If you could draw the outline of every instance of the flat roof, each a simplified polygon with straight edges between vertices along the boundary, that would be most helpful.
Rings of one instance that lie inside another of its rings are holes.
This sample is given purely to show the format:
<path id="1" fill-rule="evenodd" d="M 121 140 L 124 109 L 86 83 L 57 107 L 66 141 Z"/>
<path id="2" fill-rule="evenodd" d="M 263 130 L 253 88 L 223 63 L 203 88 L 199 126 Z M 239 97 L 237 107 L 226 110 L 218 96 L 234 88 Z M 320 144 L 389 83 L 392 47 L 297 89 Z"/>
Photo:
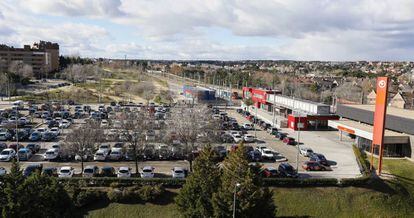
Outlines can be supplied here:
<path id="1" fill-rule="evenodd" d="M 373 126 L 368 124 L 361 123 L 356 121 L 345 119 L 341 119 L 343 120 L 332 120 L 329 122 L 334 122 L 338 124 L 342 124 L 342 125 L 357 129 L 361 130 L 366 132 L 373 133 Z M 389 137 L 397 136 L 399 137 L 403 136 L 407 136 L 409 135 L 405 134 L 386 129 L 384 133 L 384 136 Z"/>
<path id="2" fill-rule="evenodd" d="M 387 108 L 387 115 L 392 115 L 398 117 L 406 118 L 410 119 L 414 119 L 414 110 L 402 109 L 389 106 Z M 358 105 L 346 104 L 342 104 L 345 106 L 360 109 L 373 112 L 375 111 L 375 105 Z"/>

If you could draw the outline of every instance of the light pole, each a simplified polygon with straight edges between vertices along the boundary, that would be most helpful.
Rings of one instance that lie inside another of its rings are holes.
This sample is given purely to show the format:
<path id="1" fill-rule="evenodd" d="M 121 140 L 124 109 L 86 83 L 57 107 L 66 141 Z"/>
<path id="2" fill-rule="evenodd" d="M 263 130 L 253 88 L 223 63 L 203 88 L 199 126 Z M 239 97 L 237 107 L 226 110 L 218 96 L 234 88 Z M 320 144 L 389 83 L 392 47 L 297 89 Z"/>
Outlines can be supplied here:
<path id="1" fill-rule="evenodd" d="M 236 197 L 237 189 L 240 185 L 240 183 L 236 183 L 235 186 L 234 192 L 233 207 L 233 218 L 237 217 L 236 216 Z"/>
<path id="2" fill-rule="evenodd" d="M 297 173 L 299 169 L 299 156 L 300 150 L 299 146 L 300 142 L 300 134 L 301 124 L 302 126 L 301 121 L 301 117 L 300 113 L 297 114 L 299 115 L 298 119 L 297 130 L 298 128 L 297 144 L 297 150 L 296 165 L 296 169 Z"/>

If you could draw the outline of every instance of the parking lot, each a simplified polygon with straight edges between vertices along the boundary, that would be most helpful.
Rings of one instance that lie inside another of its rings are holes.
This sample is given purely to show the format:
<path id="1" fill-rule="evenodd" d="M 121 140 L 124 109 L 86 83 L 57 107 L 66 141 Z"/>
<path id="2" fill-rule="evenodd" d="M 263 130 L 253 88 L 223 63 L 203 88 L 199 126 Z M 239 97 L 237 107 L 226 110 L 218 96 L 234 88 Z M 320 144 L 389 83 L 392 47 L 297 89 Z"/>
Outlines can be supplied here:
<path id="1" fill-rule="evenodd" d="M 301 166 L 304 162 L 310 159 L 299 154 L 299 172 L 301 177 L 315 177 L 338 178 L 353 178 L 360 175 L 360 171 L 351 146 L 352 142 L 348 141 L 339 141 L 339 137 L 337 131 L 300 131 L 300 142 L 303 146 L 311 148 L 314 152 L 323 154 L 330 163 L 330 171 L 305 171 Z M 267 132 L 260 128 L 256 128 L 256 133 L 260 143 L 258 145 L 262 143 L 280 153 L 284 155 L 292 166 L 296 167 L 296 161 L 298 150 L 296 146 L 291 145 L 287 145 Z M 229 115 L 235 118 L 240 123 L 250 123 L 245 117 L 233 110 L 228 110 Z M 279 130 L 280 131 L 288 134 L 288 136 L 297 139 L 298 132 L 288 128 L 284 128 Z M 264 163 L 265 167 L 270 166 L 278 168 L 279 163 Z M 250 134 L 254 134 L 254 131 L 249 131 Z"/>
<path id="2" fill-rule="evenodd" d="M 113 132 L 117 132 L 120 127 L 115 127 L 119 114 L 124 110 L 139 110 L 143 107 L 143 103 L 126 106 L 120 106 L 115 103 L 111 106 L 107 105 L 66 105 L 55 110 L 43 110 L 44 105 L 39 105 L 19 110 L 20 116 L 27 124 L 20 126 L 19 131 L 25 130 L 30 135 L 38 131 L 49 132 L 53 130 L 58 132 L 55 137 L 46 140 L 40 139 L 33 140 L 28 136 L 19 140 L 19 149 L 31 144 L 37 144 L 41 148 L 26 160 L 21 159 L 22 168 L 34 163 L 41 163 L 45 167 L 55 167 L 70 166 L 74 168 L 75 174 L 81 174 L 81 164 L 72 154 L 71 158 L 64 158 L 48 161 L 45 155 L 45 151 L 52 151 L 56 145 L 59 149 L 69 133 L 85 124 L 87 120 L 93 118 L 99 111 L 108 110 L 105 116 L 98 119 L 104 130 L 104 144 L 108 144 L 110 148 L 114 148 L 116 143 L 122 144 L 122 151 L 126 154 L 125 149 L 127 143 L 123 142 L 118 135 L 116 139 L 108 138 Z M 296 145 L 289 145 L 255 125 L 256 131 L 243 128 L 243 124 L 250 123 L 244 116 L 232 109 L 228 109 L 223 113 L 224 108 L 215 112 L 211 119 L 224 119 L 221 115 L 227 113 L 226 119 L 236 123 L 237 129 L 242 131 L 236 131 L 235 135 L 240 134 L 240 139 L 244 139 L 246 145 L 251 149 L 251 153 L 259 153 L 259 160 L 252 157 L 252 161 L 260 161 L 264 168 L 277 168 L 281 162 L 289 163 L 296 168 L 298 149 Z M 329 162 L 330 167 L 326 171 L 316 172 L 305 171 L 301 166 L 310 158 L 299 155 L 299 176 L 303 178 L 310 177 L 330 177 L 345 178 L 359 175 L 358 167 L 351 148 L 347 142 L 336 142 L 337 137 L 334 132 L 301 132 L 301 144 L 311 147 L 314 151 L 325 155 Z M 176 167 L 189 168 L 189 164 L 184 157 L 164 160 L 160 160 L 156 157 L 139 160 L 139 166 L 154 166 L 155 176 L 160 177 L 171 176 L 171 168 Z M 132 172 L 135 172 L 135 162 L 121 157 L 115 161 L 105 158 L 101 161 L 93 161 L 95 150 L 85 162 L 83 166 L 94 165 L 99 167 L 110 166 L 115 168 L 124 167 L 130 167 Z M 145 143 L 152 144 L 153 149 L 161 149 L 161 147 L 171 149 L 170 145 L 160 145 L 165 142 L 162 139 L 165 132 L 155 129 L 153 133 L 153 139 Z M 220 143 L 213 143 L 213 146 L 222 145 L 221 153 L 226 153 L 231 151 L 237 143 L 238 139 L 224 142 Z M 3 148 L 16 146 L 15 139 L 11 138 L 5 141 L 1 141 Z M 296 138 L 297 134 L 289 129 L 280 129 L 279 131 L 287 133 L 289 137 Z M 0 166 L 9 169 L 10 164 L 9 160 L 2 160 Z M 233 137 L 231 129 L 227 128 L 220 131 L 225 134 Z M 266 153 L 263 149 L 271 151 L 271 158 L 266 158 Z M 2 117 L 2 124 L 13 121 Z M 162 110 L 163 106 L 155 106 L 156 110 Z M 2 105 L 2 111 L 10 106 Z M 9 131 L 14 131 L 13 126 Z M 173 106 L 170 110 L 176 110 Z M 8 110 L 9 113 L 16 112 Z M 165 112 L 167 117 L 169 112 Z"/>

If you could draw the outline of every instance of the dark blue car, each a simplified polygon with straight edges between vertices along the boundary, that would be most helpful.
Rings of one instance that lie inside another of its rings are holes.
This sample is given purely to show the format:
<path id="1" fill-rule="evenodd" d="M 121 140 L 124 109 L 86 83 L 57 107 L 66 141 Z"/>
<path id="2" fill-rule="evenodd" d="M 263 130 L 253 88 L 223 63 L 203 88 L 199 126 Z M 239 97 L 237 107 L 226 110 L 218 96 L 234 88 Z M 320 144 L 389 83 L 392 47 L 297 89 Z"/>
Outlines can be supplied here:
<path id="1" fill-rule="evenodd" d="M 41 140 L 42 136 L 40 132 L 34 132 L 30 135 L 29 140 L 32 141 L 37 141 Z"/>

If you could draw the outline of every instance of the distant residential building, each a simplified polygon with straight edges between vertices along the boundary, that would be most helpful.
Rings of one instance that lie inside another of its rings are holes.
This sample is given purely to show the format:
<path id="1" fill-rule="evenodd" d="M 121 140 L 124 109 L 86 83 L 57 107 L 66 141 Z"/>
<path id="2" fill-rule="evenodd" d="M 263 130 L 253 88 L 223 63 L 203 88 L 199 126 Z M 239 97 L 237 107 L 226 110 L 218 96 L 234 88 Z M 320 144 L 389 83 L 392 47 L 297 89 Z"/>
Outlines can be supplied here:
<path id="1" fill-rule="evenodd" d="M 35 76 L 45 73 L 51 72 L 59 69 L 59 45 L 56 43 L 41 41 L 39 43 L 35 43 L 31 46 L 25 44 L 23 48 L 15 48 L 11 46 L 0 44 L 0 71 L 7 71 L 10 64 L 15 61 L 23 62 L 25 64 L 32 66 L 33 72 Z"/>
<path id="2" fill-rule="evenodd" d="M 374 90 L 372 90 L 367 96 L 367 100 L 366 104 L 372 105 L 375 104 L 376 100 L 376 94 Z"/>

